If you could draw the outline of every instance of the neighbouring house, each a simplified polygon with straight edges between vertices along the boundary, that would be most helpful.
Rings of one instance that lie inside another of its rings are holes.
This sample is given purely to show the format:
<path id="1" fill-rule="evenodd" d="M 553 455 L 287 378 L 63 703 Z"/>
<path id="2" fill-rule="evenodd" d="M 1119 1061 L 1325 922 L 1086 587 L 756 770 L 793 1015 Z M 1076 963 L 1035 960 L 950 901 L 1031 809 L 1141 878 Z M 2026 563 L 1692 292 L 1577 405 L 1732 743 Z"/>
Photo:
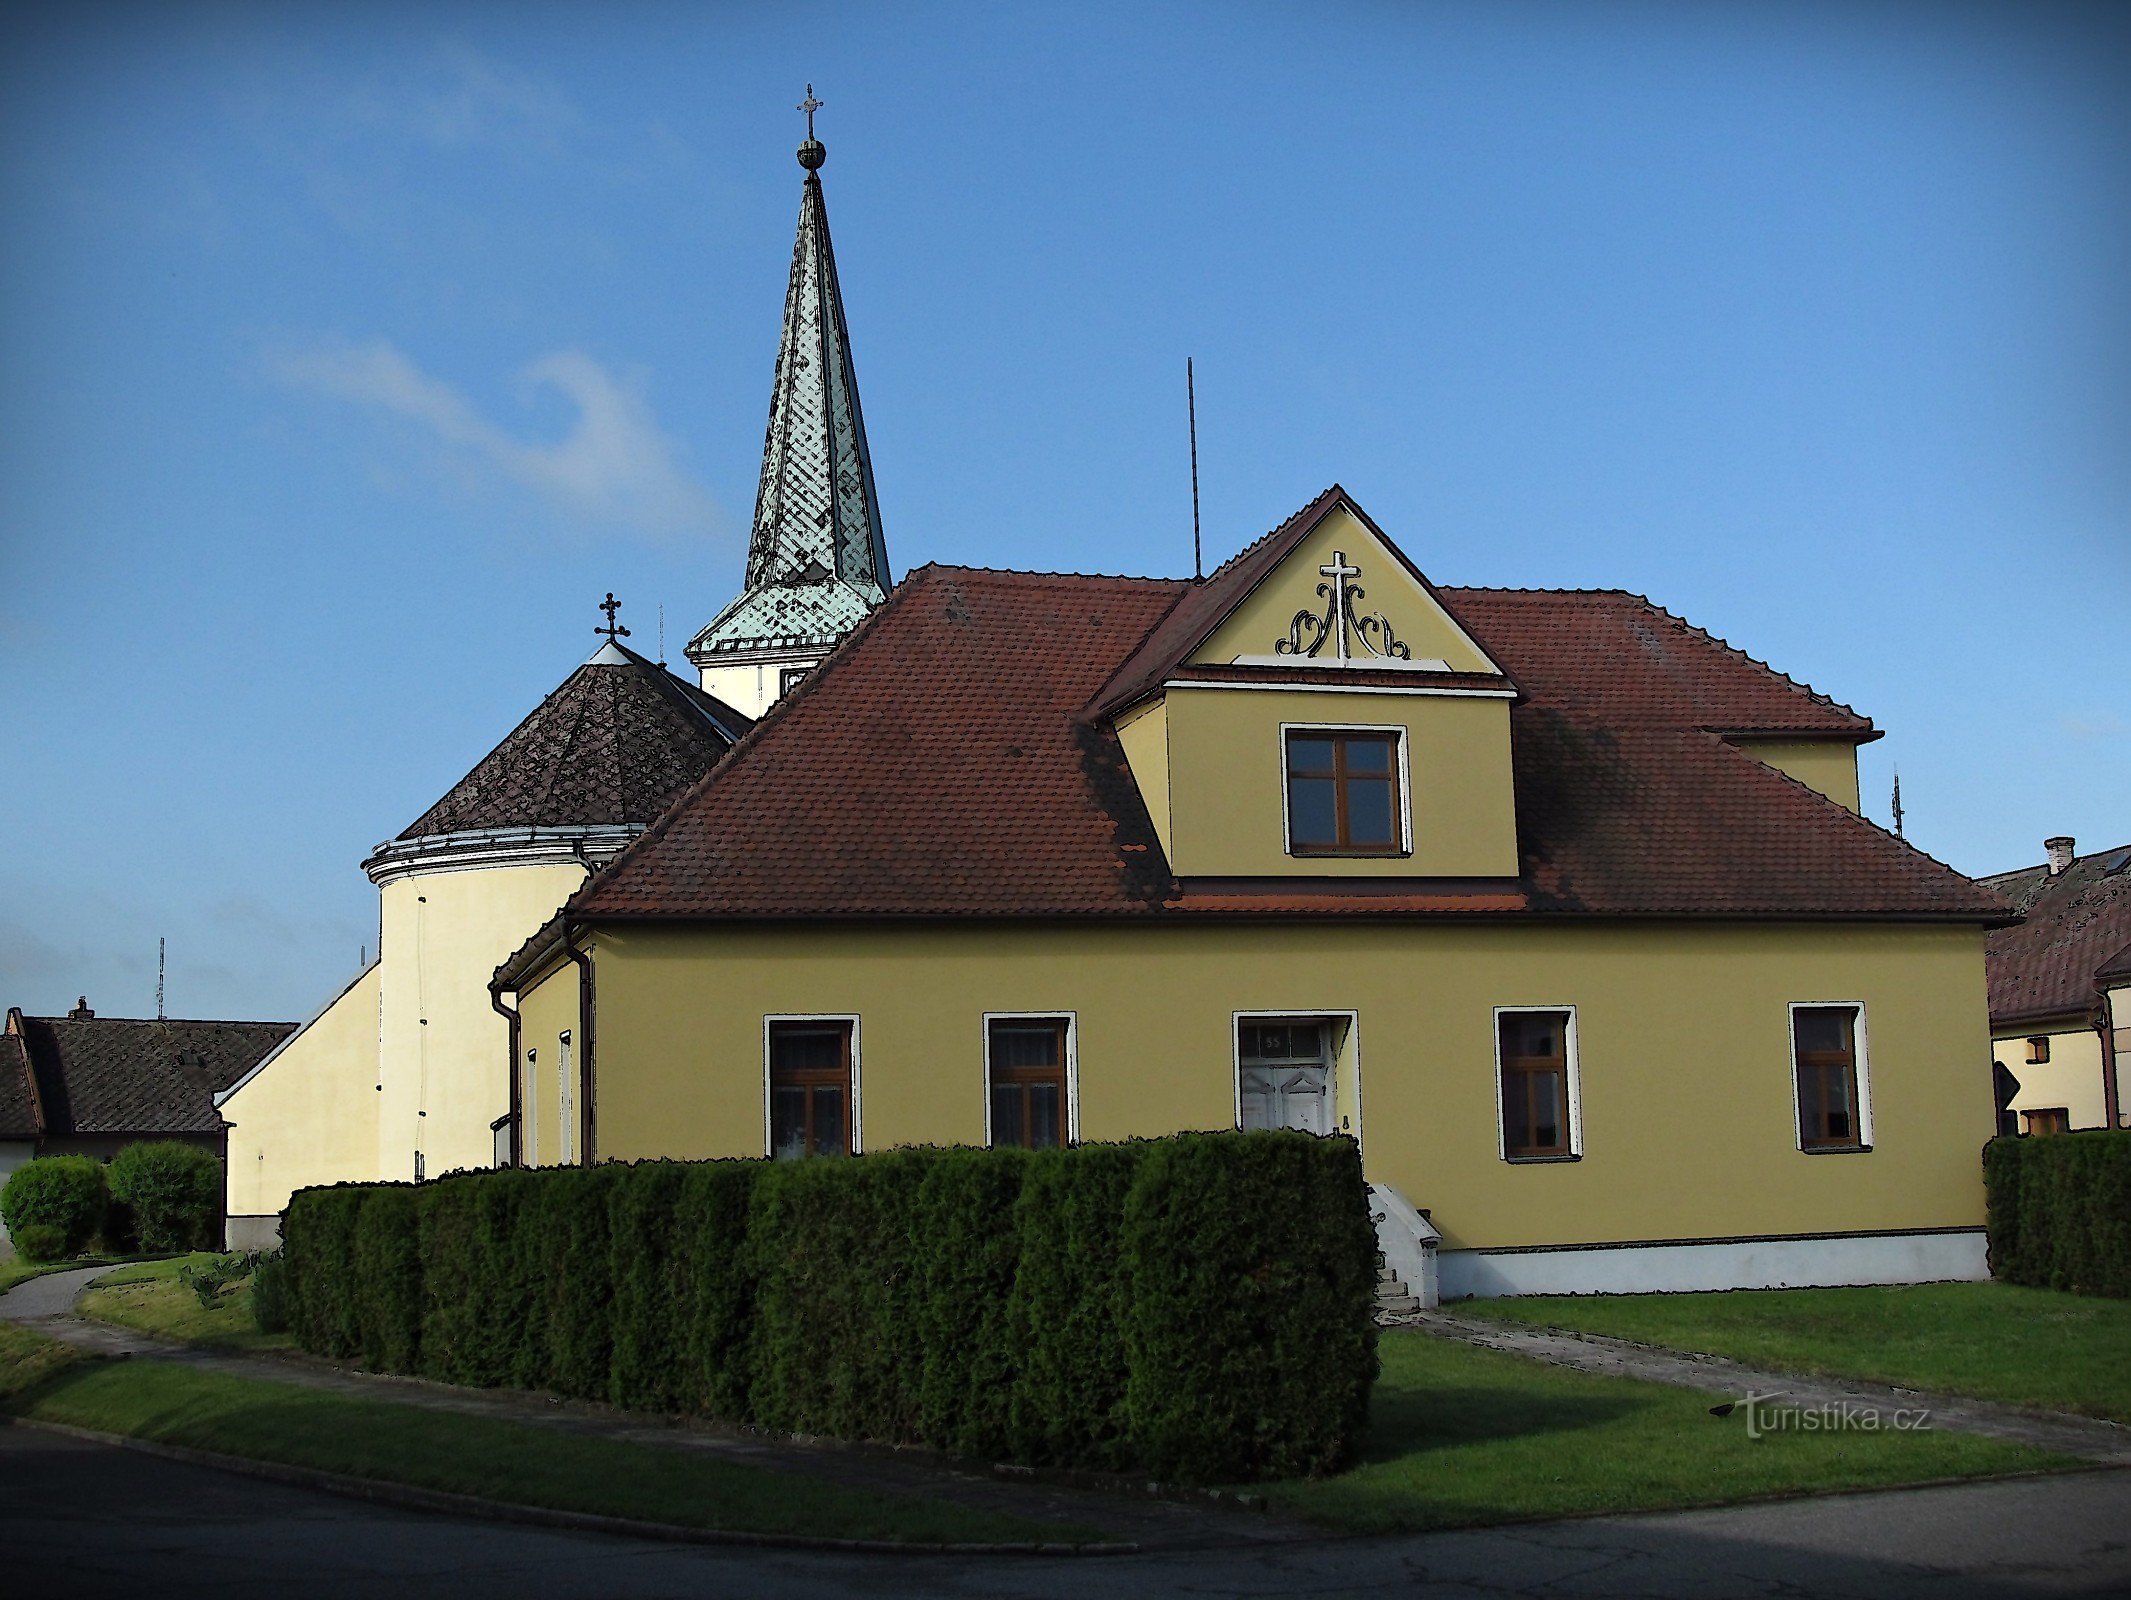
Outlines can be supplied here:
<path id="1" fill-rule="evenodd" d="M 33 1156 L 82 1153 L 105 1161 L 129 1144 L 148 1139 L 188 1142 L 225 1155 L 224 1127 L 214 1100 L 294 1031 L 293 1023 L 97 1017 L 85 999 L 63 1017 L 36 1017 L 10 1007 L 0 1041 L 0 1178 Z"/>
<path id="2" fill-rule="evenodd" d="M 228 1206 L 232 1242 L 263 1245 L 278 1235 L 278 1216 L 294 1189 L 342 1181 L 420 1178 L 493 1163 L 508 1148 L 508 1032 L 486 989 L 491 972 L 581 884 L 696 782 L 882 598 L 890 575 L 819 175 L 826 151 L 812 139 L 799 150 L 804 178 L 744 588 L 686 647 L 700 680 L 691 684 L 622 645 L 610 602 L 607 642 L 425 814 L 363 863 L 381 896 L 379 958 L 275 1054 L 221 1098 L 231 1129 Z"/>
<path id="3" fill-rule="evenodd" d="M 1993 1132 L 1984 934 L 2013 917 L 2004 900 L 1859 816 L 1855 749 L 1880 735 L 1869 720 L 1629 592 L 1440 588 L 1336 486 L 1202 582 L 926 566 L 914 572 L 697 787 L 593 878 L 493 978 L 496 1004 L 511 1015 L 512 1156 L 534 1166 L 659 1157 L 835 1156 L 921 1143 L 1052 1145 L 1228 1127 L 1288 1126 L 1359 1140 L 1388 1262 L 1444 1295 L 1900 1281 L 1985 1275 L 1979 1149 Z"/>
<path id="4" fill-rule="evenodd" d="M 2122 1077 L 2131 1067 L 2131 997 L 2122 992 L 2131 979 L 2131 844 L 2081 856 L 2071 836 L 2047 839 L 2043 863 L 1981 879 L 2023 914 L 2024 922 L 1992 932 L 1987 945 L 1993 1057 L 2019 1084 L 2008 1106 L 2023 1134 L 2127 1126 Z"/>
<path id="5" fill-rule="evenodd" d="M 444 796 L 362 864 L 380 898 L 379 955 L 320 1014 L 224 1090 L 216 1104 L 229 1125 L 228 1222 L 231 1244 L 256 1248 L 278 1237 L 278 1215 L 295 1188 L 342 1181 L 407 1180 L 495 1163 L 498 1125 L 508 1103 L 505 1025 L 485 990 L 492 969 L 580 885 L 712 766 L 752 724 L 748 718 L 610 638 Z"/>

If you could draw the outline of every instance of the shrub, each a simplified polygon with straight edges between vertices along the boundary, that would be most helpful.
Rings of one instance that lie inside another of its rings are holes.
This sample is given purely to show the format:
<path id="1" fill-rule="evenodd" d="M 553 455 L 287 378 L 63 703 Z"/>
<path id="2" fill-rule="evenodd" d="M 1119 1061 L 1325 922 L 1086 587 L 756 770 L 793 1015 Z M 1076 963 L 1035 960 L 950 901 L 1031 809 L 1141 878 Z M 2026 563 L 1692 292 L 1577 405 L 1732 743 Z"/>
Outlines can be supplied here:
<path id="1" fill-rule="evenodd" d="M 254 1270 L 252 1286 L 252 1307 L 256 1324 L 260 1331 L 267 1333 L 286 1332 L 290 1327 L 288 1277 L 284 1258 L 278 1253 L 261 1255 Z"/>
<path id="2" fill-rule="evenodd" d="M 211 1151 L 178 1141 L 152 1141 L 128 1145 L 115 1155 L 107 1172 L 111 1198 L 130 1209 L 133 1233 L 141 1250 L 153 1253 L 203 1250 L 217 1242 L 223 1200 L 222 1163 Z"/>
<path id="3" fill-rule="evenodd" d="M 28 1223 L 13 1231 L 11 1235 L 19 1253 L 26 1260 L 37 1263 L 45 1263 L 65 1259 L 68 1253 L 66 1247 L 66 1235 L 63 1229 L 51 1223 Z"/>
<path id="4" fill-rule="evenodd" d="M 2131 1298 L 2131 1131 L 2098 1130 L 2058 1135 L 1996 1138 L 1984 1148 L 1990 1266 L 1994 1276 L 2005 1281 L 2092 1295 Z"/>
<path id="5" fill-rule="evenodd" d="M 1173 1478 L 1216 1482 L 1329 1471 L 1353 1458 L 1376 1370 L 1373 1316 L 1375 1244 L 1355 1145 L 1293 1133 L 1203 1134 L 1031 1155 L 1017 1150 L 897 1150 L 843 1161 L 663 1163 L 462 1174 L 432 1184 L 305 1191 L 284 1218 L 287 1320 L 306 1348 L 384 1368 L 695 1412 L 771 1429 L 907 1444 L 1036 1464 L 1155 1471 Z"/>
<path id="6" fill-rule="evenodd" d="M 0 1216 L 26 1256 L 31 1253 L 23 1240 L 24 1231 L 41 1225 L 58 1233 L 58 1247 L 40 1259 L 55 1260 L 81 1253 L 96 1235 L 104 1220 L 108 1202 L 105 1171 L 100 1163 L 83 1155 L 37 1157 L 15 1170 L 0 1193 Z M 40 1243 L 49 1243 L 49 1234 L 39 1236 Z"/>
<path id="7" fill-rule="evenodd" d="M 192 1290 L 203 1309 L 215 1309 L 224 1303 L 222 1297 L 226 1289 L 254 1273 L 259 1258 L 256 1253 L 230 1253 L 216 1256 L 204 1263 L 179 1265 L 178 1279 Z"/>

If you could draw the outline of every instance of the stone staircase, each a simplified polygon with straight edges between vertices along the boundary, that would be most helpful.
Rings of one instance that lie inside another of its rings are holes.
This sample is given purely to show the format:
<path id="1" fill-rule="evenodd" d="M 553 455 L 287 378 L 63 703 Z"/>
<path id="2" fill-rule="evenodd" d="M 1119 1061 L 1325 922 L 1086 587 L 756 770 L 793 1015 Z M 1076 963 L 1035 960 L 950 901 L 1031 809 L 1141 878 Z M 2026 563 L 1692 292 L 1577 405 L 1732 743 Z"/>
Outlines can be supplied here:
<path id="1" fill-rule="evenodd" d="M 1439 1299 L 1435 1252 L 1441 1236 L 1424 1213 L 1417 1210 L 1402 1194 L 1387 1185 L 1369 1185 L 1370 1212 L 1378 1240 L 1378 1271 L 1375 1300 L 1377 1317 L 1381 1320 L 1436 1306 Z"/>

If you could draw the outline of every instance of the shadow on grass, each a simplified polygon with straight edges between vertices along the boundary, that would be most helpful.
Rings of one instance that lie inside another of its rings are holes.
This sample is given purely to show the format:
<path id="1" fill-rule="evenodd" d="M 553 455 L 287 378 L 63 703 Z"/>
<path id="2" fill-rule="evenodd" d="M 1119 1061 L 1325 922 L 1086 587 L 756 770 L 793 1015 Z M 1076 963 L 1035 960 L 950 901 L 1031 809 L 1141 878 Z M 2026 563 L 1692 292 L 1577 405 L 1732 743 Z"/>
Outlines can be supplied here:
<path id="1" fill-rule="evenodd" d="M 1372 1399 L 1368 1439 L 1361 1457 L 1362 1464 L 1389 1461 L 1432 1450 L 1447 1449 L 1479 1441 L 1500 1441 L 1553 1434 L 1569 1434 L 1606 1426 L 1648 1407 L 1648 1400 L 1632 1393 L 1569 1393 L 1503 1381 L 1418 1381 L 1409 1375 L 1403 1381 L 1379 1385 Z"/>

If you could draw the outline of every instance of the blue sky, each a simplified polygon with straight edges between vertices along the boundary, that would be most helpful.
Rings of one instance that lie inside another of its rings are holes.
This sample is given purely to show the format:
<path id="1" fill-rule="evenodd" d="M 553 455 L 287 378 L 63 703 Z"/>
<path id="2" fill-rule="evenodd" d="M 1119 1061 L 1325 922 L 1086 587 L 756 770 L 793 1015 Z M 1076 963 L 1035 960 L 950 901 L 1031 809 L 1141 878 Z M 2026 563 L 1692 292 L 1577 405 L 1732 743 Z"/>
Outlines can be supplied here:
<path id="1" fill-rule="evenodd" d="M 1218 560 L 1336 479 L 1441 583 L 1633 588 L 1869 714 L 1889 733 L 1863 757 L 1873 816 L 1899 764 L 1912 841 L 1971 873 L 2037 861 L 2044 834 L 2131 842 L 2131 294 L 2131 13 L 2120 7 L 1676 4 L 256 6 L 173 3 L 10 10 L 0 104 L 0 1001 L 138 1015 L 153 1007 L 156 937 L 170 937 L 173 1014 L 307 1017 L 375 945 L 375 897 L 356 863 L 425 808 L 592 648 L 595 603 L 611 588 L 647 649 L 664 606 L 669 656 L 737 590 L 799 188 L 796 99 L 816 85 L 828 196 L 892 559 L 1094 571 L 1189 571 L 1182 361 L 1197 358 L 1206 541 Z"/>

